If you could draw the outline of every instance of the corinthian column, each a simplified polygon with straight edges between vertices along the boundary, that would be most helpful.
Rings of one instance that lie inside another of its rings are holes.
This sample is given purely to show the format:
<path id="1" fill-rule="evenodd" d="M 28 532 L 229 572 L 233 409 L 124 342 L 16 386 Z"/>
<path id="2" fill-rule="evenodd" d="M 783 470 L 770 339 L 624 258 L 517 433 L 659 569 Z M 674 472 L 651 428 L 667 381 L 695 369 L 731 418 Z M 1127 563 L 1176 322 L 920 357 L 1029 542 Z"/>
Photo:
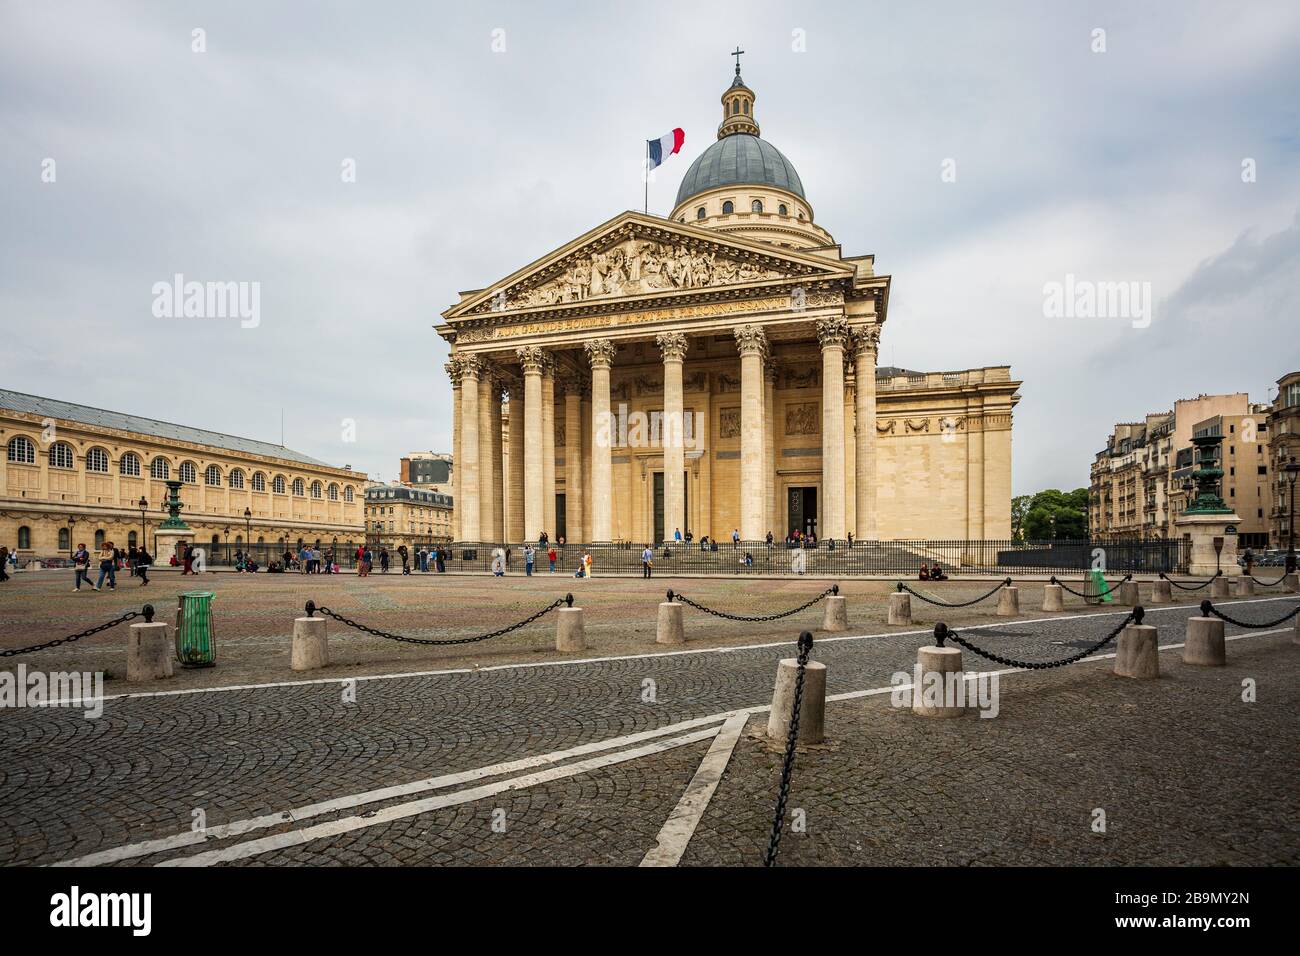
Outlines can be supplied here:
<path id="1" fill-rule="evenodd" d="M 543 350 L 535 346 L 519 347 L 516 354 L 524 372 L 523 406 L 522 411 L 524 420 L 523 479 L 524 494 L 523 513 L 524 517 L 523 540 L 535 541 L 543 529 L 545 517 L 543 503 L 542 379 L 542 368 L 545 356 Z"/>
<path id="2" fill-rule="evenodd" d="M 817 330 L 822 349 L 823 362 L 822 379 L 823 388 L 822 433 L 823 446 L 822 467 L 822 500 L 820 508 L 819 537 L 841 539 L 845 537 L 844 425 L 844 351 L 848 337 L 847 321 L 841 316 L 817 321 Z"/>
<path id="3" fill-rule="evenodd" d="M 853 329 L 853 338 L 856 349 L 855 359 L 856 443 L 855 451 L 856 465 L 856 536 L 861 540 L 878 540 L 876 485 L 876 367 L 880 328 L 877 324 Z"/>
<path id="4" fill-rule="evenodd" d="M 612 539 L 612 449 L 614 437 L 610 411 L 610 370 L 615 351 L 613 343 L 607 339 L 597 339 L 586 342 L 585 346 L 592 368 L 592 479 L 590 519 L 590 537 L 593 542 L 606 542 Z"/>
<path id="5" fill-rule="evenodd" d="M 764 533 L 771 531 L 778 538 L 783 537 L 785 530 L 778 530 L 779 511 L 776 496 L 776 447 L 775 388 L 778 372 L 775 363 L 769 359 L 764 365 L 764 430 L 764 487 L 763 491 L 765 516 Z M 779 522 L 784 525 L 784 519 Z"/>
<path id="6" fill-rule="evenodd" d="M 483 540 L 499 541 L 495 534 L 500 501 L 498 481 L 494 451 L 499 445 L 499 440 L 493 442 L 493 428 L 500 429 L 499 393 L 495 377 L 490 369 L 486 369 L 481 373 L 478 389 L 479 506 L 480 534 Z M 494 420 L 493 405 L 498 409 Z"/>
<path id="7" fill-rule="evenodd" d="M 461 471 L 460 499 L 453 503 L 459 515 L 462 541 L 479 542 L 481 535 L 480 516 L 479 441 L 479 380 L 482 364 L 478 357 L 470 356 L 462 360 L 461 369 L 462 380 L 461 397 L 461 461 L 453 464 Z"/>
<path id="8" fill-rule="evenodd" d="M 511 386 L 507 443 L 508 448 L 505 499 L 508 505 L 507 515 L 506 542 L 518 544 L 526 541 L 524 511 L 524 400 L 522 387 L 517 384 Z"/>
<path id="9" fill-rule="evenodd" d="M 542 368 L 541 390 L 542 400 L 542 418 L 543 460 L 542 465 L 544 526 L 550 538 L 556 539 L 555 434 L 555 359 L 550 353 L 546 353 Z"/>
<path id="10" fill-rule="evenodd" d="M 461 540 L 460 522 L 461 470 L 462 465 L 461 448 L 462 415 L 461 404 L 461 360 L 453 356 L 444 366 L 451 382 L 453 391 L 452 408 L 453 416 L 451 492 L 453 503 L 451 535 L 454 540 Z"/>
<path id="11" fill-rule="evenodd" d="M 764 536 L 763 523 L 765 512 L 763 501 L 764 486 L 763 463 L 763 381 L 762 368 L 767 349 L 766 333 L 758 326 L 747 325 L 737 328 L 734 332 L 741 358 L 741 447 L 740 530 L 742 538 L 747 541 L 758 540 Z"/>
<path id="12" fill-rule="evenodd" d="M 671 540 L 675 530 L 686 530 L 684 488 L 684 438 L 683 371 L 684 358 L 688 345 L 687 335 L 679 332 L 665 332 L 656 336 L 655 341 L 662 351 L 664 367 L 664 416 L 661 439 L 664 457 L 664 538 Z"/>
<path id="13" fill-rule="evenodd" d="M 571 542 L 584 542 L 586 532 L 583 515 L 586 498 L 583 476 L 584 466 L 584 456 L 581 409 L 582 395 L 582 383 L 574 376 L 564 383 L 565 398 L 566 528 L 566 539 Z"/>

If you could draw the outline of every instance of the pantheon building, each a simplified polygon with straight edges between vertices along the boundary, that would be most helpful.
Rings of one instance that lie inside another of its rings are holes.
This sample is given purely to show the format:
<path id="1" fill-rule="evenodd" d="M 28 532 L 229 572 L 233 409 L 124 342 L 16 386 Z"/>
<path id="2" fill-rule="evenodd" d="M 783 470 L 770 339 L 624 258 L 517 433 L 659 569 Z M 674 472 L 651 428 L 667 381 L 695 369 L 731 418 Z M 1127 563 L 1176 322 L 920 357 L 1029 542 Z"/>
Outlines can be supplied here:
<path id="1" fill-rule="evenodd" d="M 874 255 L 846 255 L 819 220 L 792 163 L 760 135 L 753 93 L 737 72 L 724 94 L 717 138 L 686 170 L 669 218 L 626 211 L 444 310 L 437 332 L 450 343 L 449 374 L 454 391 L 454 535 L 458 541 L 525 542 L 546 531 L 553 542 L 668 541 L 678 531 L 727 541 L 736 529 L 745 541 L 811 530 L 821 539 L 1009 539 L 1012 414 L 1019 384 L 1006 366 L 929 373 L 877 366 L 878 348 L 887 323 L 891 280 L 874 269 Z"/>

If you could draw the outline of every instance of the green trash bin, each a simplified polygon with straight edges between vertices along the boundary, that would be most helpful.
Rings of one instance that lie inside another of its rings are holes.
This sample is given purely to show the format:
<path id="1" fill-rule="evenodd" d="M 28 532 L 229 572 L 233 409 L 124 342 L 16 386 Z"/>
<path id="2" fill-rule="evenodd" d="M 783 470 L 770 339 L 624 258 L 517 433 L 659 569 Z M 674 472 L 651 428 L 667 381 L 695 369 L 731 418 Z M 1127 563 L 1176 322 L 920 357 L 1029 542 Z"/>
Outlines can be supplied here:
<path id="1" fill-rule="evenodd" d="M 206 591 L 189 591 L 179 595 L 176 615 L 175 642 L 177 659 L 182 666 L 188 668 L 212 667 L 215 663 L 215 638 L 212 618 L 211 603 L 215 593 Z"/>

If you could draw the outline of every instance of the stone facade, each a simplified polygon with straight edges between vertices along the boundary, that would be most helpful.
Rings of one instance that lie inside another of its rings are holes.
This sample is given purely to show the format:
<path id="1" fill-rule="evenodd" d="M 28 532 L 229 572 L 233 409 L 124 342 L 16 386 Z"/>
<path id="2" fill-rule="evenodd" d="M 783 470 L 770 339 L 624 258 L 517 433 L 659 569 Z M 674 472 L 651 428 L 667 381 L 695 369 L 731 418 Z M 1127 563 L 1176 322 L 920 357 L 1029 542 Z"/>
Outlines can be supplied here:
<path id="1" fill-rule="evenodd" d="M 462 294 L 437 329 L 452 347 L 447 369 L 455 391 L 456 537 L 460 540 L 535 540 L 543 530 L 553 539 L 642 542 L 686 532 L 725 540 L 736 530 L 748 541 L 801 529 L 828 538 L 1009 539 L 1011 427 L 1018 385 L 1005 366 L 933 374 L 877 368 L 877 349 L 887 319 L 891 278 L 875 272 L 873 255 L 847 256 L 820 225 L 795 178 L 787 187 L 761 182 L 712 184 L 702 193 L 683 196 L 669 218 L 625 212 L 488 287 Z M 498 414 L 484 415 L 484 403 L 499 410 L 504 399 L 511 424 L 521 421 L 518 455 L 510 431 L 502 454 Z M 735 83 L 724 96 L 724 109 L 752 117 L 752 92 Z M 756 123 L 724 119 L 720 136 L 756 136 Z"/>
<path id="2" fill-rule="evenodd" d="M 450 496 L 424 487 L 413 487 L 402 484 L 372 484 L 365 488 L 365 508 L 364 513 L 366 540 L 377 545 L 382 545 L 392 551 L 404 543 L 411 552 L 422 545 L 451 542 L 452 538 L 452 501 Z"/>
<path id="3" fill-rule="evenodd" d="M 18 550 L 21 557 L 67 557 L 70 545 L 108 540 L 124 549 L 139 541 L 143 523 L 145 545 L 152 550 L 167 491 L 162 475 L 181 480 L 182 517 L 192 527 L 194 544 L 235 548 L 246 541 L 271 545 L 361 540 L 363 474 L 318 463 L 277 446 L 35 397 L 0 392 L 0 435 L 7 451 L 0 463 L 0 542 Z M 143 516 L 138 503 L 143 496 L 147 503 Z"/>

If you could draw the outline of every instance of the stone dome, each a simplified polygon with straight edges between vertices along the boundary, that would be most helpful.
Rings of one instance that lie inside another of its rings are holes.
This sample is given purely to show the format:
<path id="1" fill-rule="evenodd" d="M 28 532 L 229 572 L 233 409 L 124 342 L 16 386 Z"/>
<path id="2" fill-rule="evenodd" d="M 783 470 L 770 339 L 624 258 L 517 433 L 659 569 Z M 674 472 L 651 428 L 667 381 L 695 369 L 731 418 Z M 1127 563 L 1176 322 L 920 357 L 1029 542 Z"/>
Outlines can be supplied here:
<path id="1" fill-rule="evenodd" d="M 756 135 L 745 133 L 730 133 L 712 144 L 689 168 L 680 185 L 675 205 L 679 206 L 691 197 L 719 187 L 734 185 L 765 185 L 782 189 L 806 199 L 798 173 L 788 159 L 772 145 Z"/>

